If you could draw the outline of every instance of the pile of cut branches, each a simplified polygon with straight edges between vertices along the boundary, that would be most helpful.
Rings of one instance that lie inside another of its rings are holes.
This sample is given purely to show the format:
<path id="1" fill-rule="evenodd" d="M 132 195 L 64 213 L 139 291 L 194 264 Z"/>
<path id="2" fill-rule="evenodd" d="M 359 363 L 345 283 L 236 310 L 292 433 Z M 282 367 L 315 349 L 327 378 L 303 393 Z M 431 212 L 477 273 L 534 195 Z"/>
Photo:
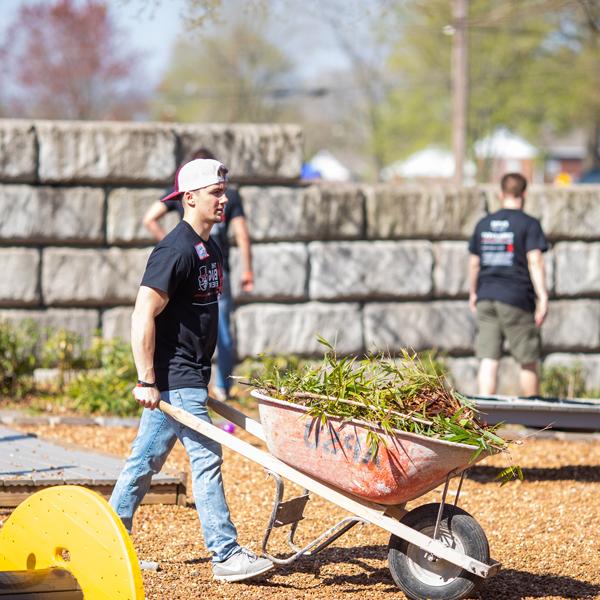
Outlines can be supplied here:
<path id="1" fill-rule="evenodd" d="M 320 419 L 324 425 L 330 417 L 364 422 L 369 428 L 368 439 L 372 454 L 376 455 L 380 444 L 385 442 L 385 434 L 393 435 L 394 430 L 410 432 L 448 441 L 472 445 L 474 449 L 473 461 L 482 453 L 494 453 L 507 450 L 509 443 L 496 433 L 497 426 L 489 426 L 479 420 L 476 409 L 467 399 L 449 386 L 444 376 L 437 371 L 431 361 L 425 362 L 414 353 L 406 351 L 397 359 L 380 355 L 370 355 L 361 359 L 354 357 L 338 357 L 334 347 L 324 338 L 319 337 L 319 342 L 326 347 L 323 361 L 315 366 L 294 370 L 266 369 L 263 374 L 252 379 L 251 384 L 278 399 L 303 404 L 310 416 Z M 500 474 L 501 479 L 522 477 L 519 467 L 509 467 Z"/>

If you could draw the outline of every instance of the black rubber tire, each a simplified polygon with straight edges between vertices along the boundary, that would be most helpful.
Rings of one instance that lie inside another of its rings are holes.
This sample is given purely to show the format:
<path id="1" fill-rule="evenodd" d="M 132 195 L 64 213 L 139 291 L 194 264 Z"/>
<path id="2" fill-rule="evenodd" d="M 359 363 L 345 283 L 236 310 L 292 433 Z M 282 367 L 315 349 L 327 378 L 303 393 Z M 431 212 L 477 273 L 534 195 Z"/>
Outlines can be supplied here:
<path id="1" fill-rule="evenodd" d="M 443 560 L 439 560 L 435 563 L 428 563 L 424 552 L 409 542 L 392 535 L 388 547 L 388 565 L 395 584 L 412 600 L 459 600 L 474 594 L 484 580 Z M 484 563 L 489 564 L 489 544 L 483 530 L 474 518 L 465 511 L 452 505 L 445 505 L 440 525 L 442 540 L 447 543 L 452 542 L 452 547 L 461 546 L 465 554 Z M 421 506 L 409 512 L 401 519 L 402 523 L 418 531 L 432 536 L 440 504 L 433 503 Z M 447 584 L 443 582 L 444 576 L 439 576 L 440 570 L 448 576 Z M 432 564 L 431 578 L 426 570 Z M 438 575 L 442 581 L 437 580 Z M 435 584 L 430 583 L 435 579 Z"/>

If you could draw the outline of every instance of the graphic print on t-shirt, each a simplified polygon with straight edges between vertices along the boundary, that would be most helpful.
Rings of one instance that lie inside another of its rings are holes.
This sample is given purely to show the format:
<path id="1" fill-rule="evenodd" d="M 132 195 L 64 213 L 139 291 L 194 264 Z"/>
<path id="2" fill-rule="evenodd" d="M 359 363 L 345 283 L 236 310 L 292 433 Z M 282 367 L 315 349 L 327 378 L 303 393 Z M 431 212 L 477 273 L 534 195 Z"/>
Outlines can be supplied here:
<path id="1" fill-rule="evenodd" d="M 203 242 L 197 243 L 194 247 L 198 256 L 201 260 L 203 260 L 209 256 L 205 246 Z"/>
<path id="2" fill-rule="evenodd" d="M 215 262 L 208 262 L 200 266 L 198 280 L 198 289 L 194 296 L 195 304 L 200 303 L 205 303 L 216 302 L 221 291 L 222 281 L 222 275 L 219 263 Z"/>
<path id="3" fill-rule="evenodd" d="M 514 232 L 509 230 L 510 224 L 507 219 L 491 220 L 489 230 L 485 230 L 481 232 L 481 265 L 493 267 L 509 267 L 513 266 L 514 258 Z"/>

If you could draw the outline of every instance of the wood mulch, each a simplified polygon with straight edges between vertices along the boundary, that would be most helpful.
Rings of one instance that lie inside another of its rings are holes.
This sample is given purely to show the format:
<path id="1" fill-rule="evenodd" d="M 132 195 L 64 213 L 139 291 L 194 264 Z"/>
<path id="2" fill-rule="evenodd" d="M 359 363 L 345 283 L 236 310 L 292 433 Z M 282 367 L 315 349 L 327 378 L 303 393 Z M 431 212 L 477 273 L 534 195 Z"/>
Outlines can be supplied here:
<path id="1" fill-rule="evenodd" d="M 512 482 L 501 487 L 494 479 L 500 467 L 506 466 L 502 456 L 487 459 L 472 469 L 461 494 L 460 505 L 477 519 L 489 538 L 492 557 L 504 565 L 499 574 L 485 582 L 480 592 L 480 598 L 501 600 L 519 599 L 600 598 L 600 444 L 598 438 L 587 440 L 530 439 L 513 449 L 513 461 L 523 467 L 525 480 Z M 160 561 L 161 571 L 143 573 L 147 599 L 161 600 L 209 598 L 222 599 L 288 599 L 309 598 L 371 600 L 403 596 L 393 583 L 386 562 L 387 533 L 370 525 L 354 529 L 316 557 L 303 559 L 290 566 L 277 568 L 252 583 L 220 584 L 212 581 L 209 557 L 204 546 L 194 506 L 142 506 L 136 516 L 133 539 L 139 558 Z M 225 448 L 223 472 L 228 500 L 241 543 L 257 551 L 271 510 L 274 487 L 261 467 Z M 125 457 L 135 433 L 133 428 L 64 425 L 48 426 L 21 425 L 14 428 L 48 438 Z M 299 526 L 299 542 L 308 541 L 345 515 L 344 511 L 316 497 L 309 502 L 306 519 Z M 173 471 L 189 470 L 184 449 L 178 444 L 169 458 L 165 469 Z M 410 506 L 440 499 L 440 493 L 437 489 Z M 285 551 L 284 535 L 279 535 L 274 550 Z M 300 492 L 291 484 L 287 485 L 288 496 Z M 239 430 L 235 433 L 250 442 L 249 436 Z"/>

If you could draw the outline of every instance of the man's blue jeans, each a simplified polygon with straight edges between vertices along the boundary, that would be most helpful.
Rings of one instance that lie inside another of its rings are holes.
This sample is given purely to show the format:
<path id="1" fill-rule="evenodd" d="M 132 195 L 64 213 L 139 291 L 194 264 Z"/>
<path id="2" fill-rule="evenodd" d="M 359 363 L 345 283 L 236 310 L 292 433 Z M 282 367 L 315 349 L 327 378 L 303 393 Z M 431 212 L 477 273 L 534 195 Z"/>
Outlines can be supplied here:
<path id="1" fill-rule="evenodd" d="M 152 410 L 144 409 L 136 438 L 132 444 L 131 453 L 118 479 L 109 502 L 123 522 L 127 530 L 131 531 L 134 514 L 150 486 L 152 476 L 160 471 L 177 438 L 183 443 L 191 463 L 193 494 L 207 549 L 213 553 L 213 561 L 218 562 L 225 560 L 239 550 L 236 528 L 231 521 L 225 497 L 221 472 L 222 457 L 221 446 L 216 442 L 179 423 L 158 409 Z M 164 401 L 183 409 L 210 423 L 206 405 L 208 396 L 206 388 L 184 388 L 162 392 L 161 397 Z"/>
<path id="2" fill-rule="evenodd" d="M 231 321 L 230 317 L 233 303 L 231 293 L 230 276 L 229 272 L 225 272 L 224 277 L 222 293 L 218 301 L 219 311 L 217 353 L 217 362 L 216 387 L 222 389 L 228 396 L 232 381 L 230 377 L 233 371 L 235 359 L 234 341 L 231 332 Z"/>

